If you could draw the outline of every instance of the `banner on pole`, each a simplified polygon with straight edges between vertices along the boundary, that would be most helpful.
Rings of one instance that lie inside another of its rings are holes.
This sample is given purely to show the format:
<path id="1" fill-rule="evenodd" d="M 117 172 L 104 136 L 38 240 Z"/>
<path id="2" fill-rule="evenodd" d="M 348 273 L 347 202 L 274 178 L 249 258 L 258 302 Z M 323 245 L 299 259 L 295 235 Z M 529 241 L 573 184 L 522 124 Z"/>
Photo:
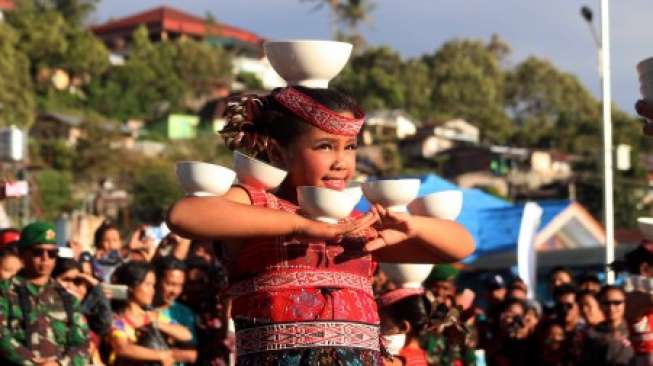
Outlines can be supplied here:
<path id="1" fill-rule="evenodd" d="M 521 221 L 517 246 L 517 258 L 518 274 L 521 279 L 524 280 L 528 287 L 528 298 L 535 298 L 537 279 L 536 256 L 536 249 L 534 245 L 535 236 L 540 225 L 543 210 L 536 202 L 529 202 L 525 204 Z"/>

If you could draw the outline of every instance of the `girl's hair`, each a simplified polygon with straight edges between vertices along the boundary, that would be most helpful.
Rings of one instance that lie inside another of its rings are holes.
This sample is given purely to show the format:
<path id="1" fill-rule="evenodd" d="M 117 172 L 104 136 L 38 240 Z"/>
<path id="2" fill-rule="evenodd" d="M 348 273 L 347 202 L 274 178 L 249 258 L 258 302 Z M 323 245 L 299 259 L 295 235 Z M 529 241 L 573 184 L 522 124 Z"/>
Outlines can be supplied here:
<path id="1" fill-rule="evenodd" d="M 156 269 L 156 274 L 159 280 L 163 279 L 167 271 L 179 270 L 185 273 L 187 268 L 187 266 L 185 262 L 176 258 L 172 256 L 168 256 L 166 257 L 162 257 L 155 262 L 154 265 Z"/>
<path id="2" fill-rule="evenodd" d="M 96 230 L 94 234 L 94 244 L 95 248 L 100 248 L 100 246 L 106 232 L 113 230 L 119 231 L 118 227 L 114 224 L 110 222 L 103 222 Z"/>
<path id="3" fill-rule="evenodd" d="M 431 305 L 425 295 L 416 295 L 407 297 L 388 306 L 383 309 L 395 324 L 399 325 L 406 321 L 410 324 L 412 333 L 417 336 L 419 336 L 426 332 L 431 324 L 430 314 L 431 312 Z"/>
<path id="4" fill-rule="evenodd" d="M 618 286 L 612 285 L 604 285 L 601 289 L 598 295 L 598 299 L 602 300 L 606 297 L 608 292 L 613 291 L 617 291 L 621 293 L 625 298 L 625 292 L 623 288 Z"/>
<path id="5" fill-rule="evenodd" d="M 141 261 L 130 261 L 119 266 L 112 275 L 114 284 L 126 285 L 129 288 L 133 288 L 141 284 L 145 279 L 148 273 L 155 273 L 154 268 L 149 262 Z"/>
<path id="6" fill-rule="evenodd" d="M 309 124 L 275 100 L 274 95 L 283 88 L 276 88 L 269 95 L 264 97 L 250 96 L 240 97 L 239 101 L 230 104 L 226 111 L 227 123 L 224 129 L 220 132 L 230 149 L 243 149 L 260 159 L 270 161 L 265 150 L 269 138 L 274 139 L 280 146 L 285 147 L 292 143 L 296 137 L 307 131 Z M 299 86 L 292 87 L 311 98 L 325 107 L 335 112 L 348 112 L 355 113 L 359 108 L 351 97 L 332 89 L 312 88 Z"/>
<path id="7" fill-rule="evenodd" d="M 56 278 L 60 276 L 66 272 L 70 270 L 75 269 L 82 271 L 81 264 L 76 260 L 72 258 L 63 258 L 59 257 L 56 262 L 55 267 L 52 273 L 52 278 Z"/>
<path id="8" fill-rule="evenodd" d="M 640 268 L 641 264 L 646 263 L 653 266 L 653 251 L 649 250 L 646 246 L 640 245 L 635 249 L 625 255 L 623 266 L 629 273 L 634 274 L 640 274 Z"/>

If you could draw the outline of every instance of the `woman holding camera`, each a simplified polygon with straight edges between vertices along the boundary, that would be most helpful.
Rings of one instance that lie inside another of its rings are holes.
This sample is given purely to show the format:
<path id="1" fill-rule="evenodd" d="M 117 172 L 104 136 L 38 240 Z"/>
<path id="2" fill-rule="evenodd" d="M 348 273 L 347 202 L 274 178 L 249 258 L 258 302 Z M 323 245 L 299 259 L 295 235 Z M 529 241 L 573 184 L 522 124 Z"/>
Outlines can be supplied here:
<path id="1" fill-rule="evenodd" d="M 170 323 L 161 319 L 156 312 L 147 310 L 151 306 L 155 291 L 155 285 L 156 279 L 154 269 L 149 263 L 133 261 L 124 264 L 117 268 L 114 274 L 115 283 L 128 286 L 128 298 L 114 316 L 112 328 L 109 337 L 112 353 L 109 358 L 109 364 L 122 366 L 158 364 L 165 366 L 170 366 L 181 360 L 178 353 L 175 349 L 169 349 L 164 338 L 170 338 L 179 342 L 189 342 L 192 338 L 192 334 L 188 329 L 180 325 Z"/>

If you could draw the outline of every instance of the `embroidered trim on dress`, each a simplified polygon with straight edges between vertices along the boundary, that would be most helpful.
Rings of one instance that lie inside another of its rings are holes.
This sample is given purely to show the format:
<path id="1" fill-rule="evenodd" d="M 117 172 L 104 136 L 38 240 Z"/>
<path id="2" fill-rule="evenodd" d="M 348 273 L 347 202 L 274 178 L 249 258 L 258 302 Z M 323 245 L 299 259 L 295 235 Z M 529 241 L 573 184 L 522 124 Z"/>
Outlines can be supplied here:
<path id="1" fill-rule="evenodd" d="M 229 290 L 229 294 L 236 297 L 257 292 L 277 291 L 298 288 L 347 288 L 361 291 L 373 297 L 371 281 L 368 277 L 351 273 L 310 269 L 312 270 L 292 271 L 282 271 L 270 273 L 265 273 L 249 279 L 234 283 Z"/>
<path id="2" fill-rule="evenodd" d="M 307 122 L 327 132 L 339 135 L 350 136 L 356 136 L 364 123 L 364 113 L 360 110 L 356 110 L 354 114 L 354 118 L 343 116 L 327 108 L 310 97 L 291 87 L 286 87 L 273 94 L 274 99 L 293 113 Z"/>
<path id="3" fill-rule="evenodd" d="M 328 321 L 312 322 L 280 323 L 244 329 L 236 331 L 236 349 L 239 356 L 253 353 L 301 348 L 330 347 L 343 347 L 364 349 L 380 351 L 380 330 L 378 325 L 348 322 Z"/>

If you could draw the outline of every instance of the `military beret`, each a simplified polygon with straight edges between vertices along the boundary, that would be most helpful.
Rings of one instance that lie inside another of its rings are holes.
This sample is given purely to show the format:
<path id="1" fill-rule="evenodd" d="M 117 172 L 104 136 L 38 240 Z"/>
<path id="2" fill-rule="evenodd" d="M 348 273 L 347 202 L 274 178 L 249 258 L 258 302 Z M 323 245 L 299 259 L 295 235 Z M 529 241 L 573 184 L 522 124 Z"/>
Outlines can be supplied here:
<path id="1" fill-rule="evenodd" d="M 432 271 L 424 282 L 428 284 L 439 281 L 446 281 L 455 279 L 459 272 L 459 270 L 450 264 L 438 264 L 434 266 Z"/>
<path id="2" fill-rule="evenodd" d="M 41 244 L 57 244 L 55 227 L 51 224 L 47 222 L 37 221 L 25 226 L 21 232 L 20 238 L 18 242 L 18 247 L 22 249 Z"/>

